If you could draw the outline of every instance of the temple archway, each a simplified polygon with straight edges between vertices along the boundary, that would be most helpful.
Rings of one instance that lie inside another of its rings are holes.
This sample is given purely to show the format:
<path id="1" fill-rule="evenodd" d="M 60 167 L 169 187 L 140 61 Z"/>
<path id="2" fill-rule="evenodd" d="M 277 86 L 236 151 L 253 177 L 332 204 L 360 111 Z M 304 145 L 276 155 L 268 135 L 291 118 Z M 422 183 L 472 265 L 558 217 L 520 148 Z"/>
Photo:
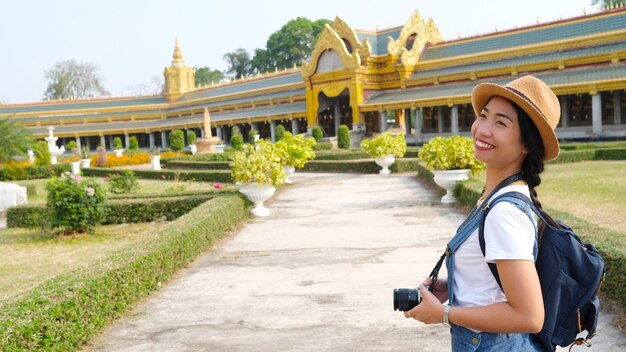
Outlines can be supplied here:
<path id="1" fill-rule="evenodd" d="M 337 130 L 340 125 L 343 124 L 347 125 L 349 129 L 352 129 L 352 109 L 350 105 L 350 92 L 348 88 L 345 88 L 339 95 L 332 97 L 327 96 L 324 92 L 319 92 L 318 97 L 317 123 L 327 137 L 333 137 L 337 135 Z"/>

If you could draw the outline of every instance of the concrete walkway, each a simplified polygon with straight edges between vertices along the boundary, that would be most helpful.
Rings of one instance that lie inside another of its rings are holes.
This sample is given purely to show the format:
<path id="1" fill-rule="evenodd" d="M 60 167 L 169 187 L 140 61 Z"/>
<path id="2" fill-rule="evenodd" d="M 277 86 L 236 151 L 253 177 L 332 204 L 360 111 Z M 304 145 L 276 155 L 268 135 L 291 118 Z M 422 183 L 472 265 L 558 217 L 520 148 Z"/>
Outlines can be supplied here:
<path id="1" fill-rule="evenodd" d="M 272 213 L 268 218 L 254 219 L 198 259 L 161 290 L 142 302 L 132 315 L 117 322 L 84 349 L 90 351 L 434 351 L 450 350 L 449 333 L 442 325 L 426 326 L 393 311 L 392 292 L 394 288 L 413 287 L 426 278 L 463 216 L 454 208 L 439 204 L 437 195 L 410 175 L 297 174 L 291 179 L 296 183 L 285 188 L 267 204 Z M 605 313 L 598 332 L 599 336 L 591 351 L 618 350 L 618 344 L 624 342 L 624 336 L 608 324 L 612 317 Z"/>

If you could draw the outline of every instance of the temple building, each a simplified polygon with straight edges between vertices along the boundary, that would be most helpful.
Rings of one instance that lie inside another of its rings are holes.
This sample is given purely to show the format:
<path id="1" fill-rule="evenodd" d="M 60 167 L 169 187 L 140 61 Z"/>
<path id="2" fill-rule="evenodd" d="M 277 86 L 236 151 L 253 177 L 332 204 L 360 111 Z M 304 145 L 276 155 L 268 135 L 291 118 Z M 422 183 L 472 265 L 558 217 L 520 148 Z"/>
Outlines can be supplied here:
<path id="1" fill-rule="evenodd" d="M 167 133 L 173 129 L 193 130 L 201 137 L 205 108 L 211 114 L 212 134 L 227 142 L 235 125 L 246 135 L 251 128 L 257 130 L 262 138 L 274 138 L 274 128 L 280 124 L 293 133 L 303 133 L 318 125 L 328 137 L 336 136 L 337 127 L 342 123 L 350 127 L 352 136 L 363 138 L 387 130 L 406 133 L 408 142 L 419 144 L 439 135 L 468 135 L 475 116 L 470 103 L 471 89 L 480 82 L 506 83 L 522 75 L 532 74 L 546 82 L 559 97 L 562 114 L 556 133 L 561 140 L 589 140 L 626 138 L 626 8 L 616 8 L 572 18 L 454 40 L 444 40 L 432 19 L 424 20 L 416 10 L 403 26 L 379 31 L 356 30 L 338 17 L 323 29 L 309 60 L 300 66 L 206 87 L 195 87 L 193 68 L 186 66 L 177 39 L 171 65 L 164 70 L 165 86 L 163 94 L 158 96 L 111 98 L 0 105 L 0 116 L 5 115 L 32 130 L 36 138 L 45 138 L 48 126 L 53 126 L 63 145 L 73 138 L 81 145 L 93 149 L 101 142 L 110 150 L 113 137 L 121 137 L 127 147 L 130 136 L 136 136 L 142 148 L 167 147 Z"/>

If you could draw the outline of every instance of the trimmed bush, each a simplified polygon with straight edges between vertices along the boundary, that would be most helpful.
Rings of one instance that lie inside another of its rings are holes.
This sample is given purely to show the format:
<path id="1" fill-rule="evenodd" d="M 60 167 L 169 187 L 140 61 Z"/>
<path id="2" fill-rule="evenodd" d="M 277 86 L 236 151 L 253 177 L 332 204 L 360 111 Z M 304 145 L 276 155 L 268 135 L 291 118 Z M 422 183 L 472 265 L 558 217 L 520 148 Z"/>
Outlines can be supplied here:
<path id="1" fill-rule="evenodd" d="M 244 143 L 243 138 L 241 134 L 233 134 L 230 139 L 230 143 L 232 148 L 235 150 L 241 150 L 243 146 Z"/>
<path id="2" fill-rule="evenodd" d="M 278 125 L 275 129 L 275 142 L 277 142 L 283 139 L 285 135 L 286 130 L 284 126 L 282 125 Z"/>
<path id="3" fill-rule="evenodd" d="M 348 160 L 367 159 L 371 159 L 368 154 L 361 150 L 349 150 L 337 149 L 339 150 L 327 151 L 321 151 L 316 154 L 315 160 Z"/>
<path id="4" fill-rule="evenodd" d="M 370 159 L 365 160 L 313 160 L 306 163 L 302 171 L 308 172 L 342 172 L 365 173 L 378 173 L 381 169 L 375 162 Z M 410 159 L 404 158 L 402 159 L 396 159 L 396 162 L 389 168 L 393 172 L 414 172 L 418 170 L 418 159 Z"/>
<path id="5" fill-rule="evenodd" d="M 93 180 L 83 179 L 79 176 L 64 176 L 48 181 L 47 188 L 48 193 L 47 200 L 47 207 L 51 213 L 51 227 L 60 229 L 62 233 L 83 232 L 90 231 L 95 226 L 101 223 L 104 218 L 104 203 L 106 196 L 104 189 Z"/>
<path id="6" fill-rule="evenodd" d="M 168 281 L 174 273 L 185 267 L 202 252 L 248 217 L 244 199 L 237 196 L 228 196 L 206 202 L 155 233 L 152 240 L 117 253 L 105 259 L 65 275 L 59 276 L 37 287 L 10 304 L 4 304 L 0 310 L 0 340 L 5 351 L 74 351 L 98 334 L 114 319 L 121 316 L 135 303 L 160 287 L 161 283 Z"/>
<path id="7" fill-rule="evenodd" d="M 133 171 L 129 170 L 122 170 L 114 174 L 109 174 L 107 178 L 108 186 L 110 193 L 121 194 L 130 193 L 135 191 L 139 189 L 139 184 L 135 175 Z"/>
<path id="8" fill-rule="evenodd" d="M 120 150 L 118 149 L 123 149 L 123 147 L 122 142 L 120 137 L 115 137 L 113 140 L 112 145 L 113 149 Z"/>
<path id="9" fill-rule="evenodd" d="M 65 150 L 67 151 L 71 151 L 78 148 L 76 141 L 72 140 L 65 145 Z"/>
<path id="10" fill-rule="evenodd" d="M 251 129 L 248 134 L 248 143 L 254 146 L 256 144 L 255 137 L 255 136 L 259 135 L 258 131 Z"/>
<path id="11" fill-rule="evenodd" d="M 337 141 L 338 143 L 338 148 L 343 149 L 349 149 L 350 147 L 350 141 L 349 130 L 348 126 L 344 125 L 340 125 L 338 129 Z"/>
<path id="12" fill-rule="evenodd" d="M 42 166 L 47 166 L 51 165 L 51 155 L 49 151 L 48 143 L 44 141 L 39 141 L 35 143 L 33 150 L 36 158 L 35 165 Z"/>
<path id="13" fill-rule="evenodd" d="M 131 136 L 129 139 L 129 149 L 132 150 L 139 150 L 139 145 L 138 140 L 135 136 Z"/>
<path id="14" fill-rule="evenodd" d="M 187 136 L 188 141 L 188 145 L 195 145 L 197 140 L 197 138 L 196 134 L 193 130 L 189 130 Z"/>
<path id="15" fill-rule="evenodd" d="M 55 176 L 60 176 L 63 172 L 70 171 L 70 163 L 64 163 L 60 164 L 43 166 L 33 165 L 26 166 L 22 168 L 25 174 L 21 174 L 20 180 L 39 179 L 45 178 L 49 178 Z M 6 174 L 7 171 L 4 169 L 0 169 L 0 180 L 9 180 L 10 174 L 8 177 Z"/>
<path id="16" fill-rule="evenodd" d="M 197 170 L 230 170 L 230 161 L 208 161 L 176 160 L 171 160 L 166 163 L 168 169 Z"/>
<path id="17" fill-rule="evenodd" d="M 323 133 L 321 129 L 317 126 L 316 126 L 312 128 L 312 137 L 315 138 L 315 139 L 318 144 L 319 145 L 323 138 Z"/>
<path id="18" fill-rule="evenodd" d="M 317 142 L 317 143 L 313 148 L 314 151 L 325 150 L 330 150 L 334 147 L 333 146 L 331 142 Z"/>
<path id="19" fill-rule="evenodd" d="M 185 147 L 184 136 L 184 134 L 182 130 L 175 130 L 170 132 L 168 136 L 170 144 L 170 148 L 175 151 L 179 151 Z"/>

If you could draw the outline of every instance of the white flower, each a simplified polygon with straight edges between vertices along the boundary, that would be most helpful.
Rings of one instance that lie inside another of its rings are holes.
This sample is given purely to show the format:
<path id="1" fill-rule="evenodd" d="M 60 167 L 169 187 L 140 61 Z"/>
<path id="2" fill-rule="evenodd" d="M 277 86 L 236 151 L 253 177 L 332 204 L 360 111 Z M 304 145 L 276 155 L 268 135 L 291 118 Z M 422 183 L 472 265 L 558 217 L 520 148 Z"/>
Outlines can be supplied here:
<path id="1" fill-rule="evenodd" d="M 94 196 L 95 192 L 95 189 L 91 187 L 87 187 L 86 189 L 87 195 L 91 197 Z"/>

